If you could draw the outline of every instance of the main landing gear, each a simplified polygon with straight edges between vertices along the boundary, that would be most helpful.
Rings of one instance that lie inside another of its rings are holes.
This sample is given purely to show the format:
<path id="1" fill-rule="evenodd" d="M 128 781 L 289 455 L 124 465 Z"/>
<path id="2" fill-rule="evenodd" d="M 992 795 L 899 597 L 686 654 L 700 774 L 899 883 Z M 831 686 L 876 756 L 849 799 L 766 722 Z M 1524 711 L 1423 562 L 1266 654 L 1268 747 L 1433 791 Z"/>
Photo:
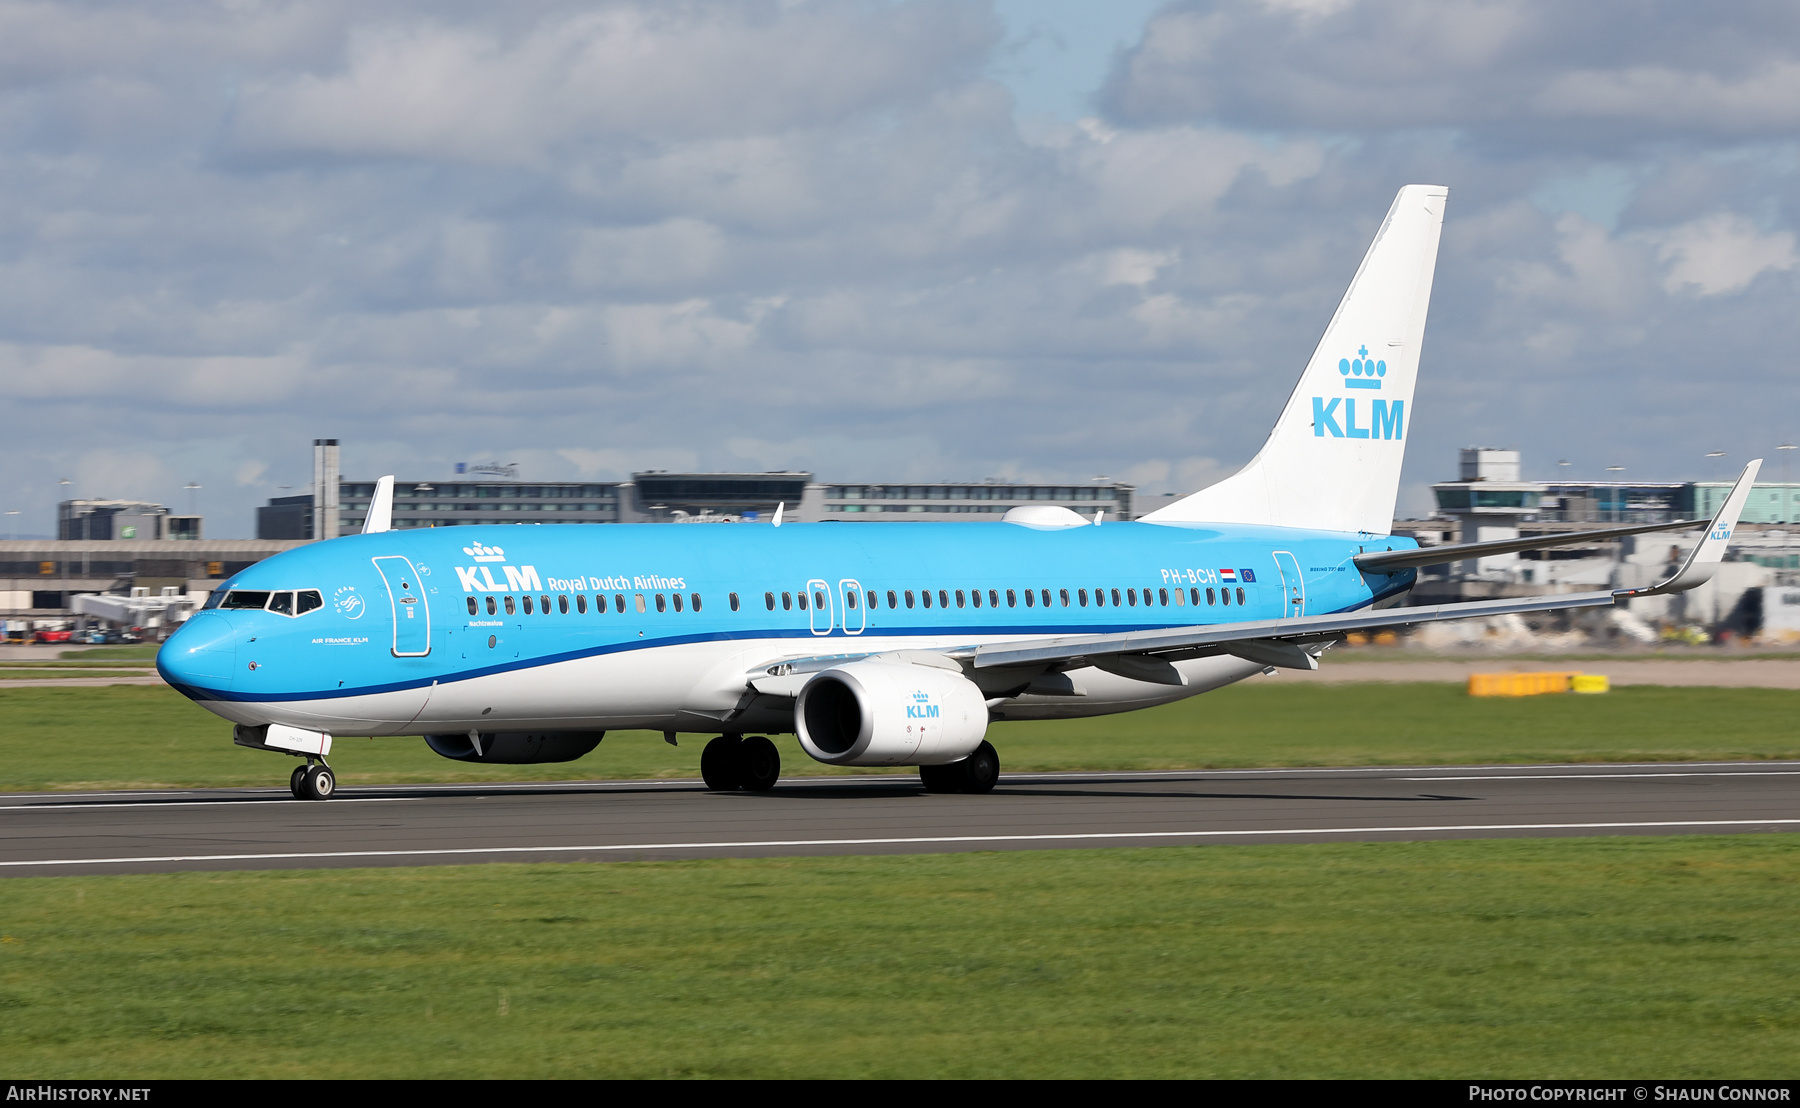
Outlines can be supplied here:
<path id="1" fill-rule="evenodd" d="M 999 759 L 994 746 L 984 740 L 969 756 L 958 762 L 940 765 L 923 765 L 919 767 L 921 781 L 928 792 L 947 793 L 983 794 L 991 791 L 997 783 L 999 772 Z"/>
<path id="2" fill-rule="evenodd" d="M 295 767 L 290 778 L 290 788 L 296 799 L 313 800 L 327 800 L 335 793 L 335 776 L 330 767 L 320 762 L 316 764 L 309 758 L 307 764 Z"/>
<path id="3" fill-rule="evenodd" d="M 780 758 L 778 750 L 768 738 L 757 736 L 722 735 L 709 742 L 702 752 L 701 771 L 704 782 L 711 789 L 719 791 L 733 791 L 740 789 L 756 792 L 766 791 L 774 787 L 780 775 Z"/>

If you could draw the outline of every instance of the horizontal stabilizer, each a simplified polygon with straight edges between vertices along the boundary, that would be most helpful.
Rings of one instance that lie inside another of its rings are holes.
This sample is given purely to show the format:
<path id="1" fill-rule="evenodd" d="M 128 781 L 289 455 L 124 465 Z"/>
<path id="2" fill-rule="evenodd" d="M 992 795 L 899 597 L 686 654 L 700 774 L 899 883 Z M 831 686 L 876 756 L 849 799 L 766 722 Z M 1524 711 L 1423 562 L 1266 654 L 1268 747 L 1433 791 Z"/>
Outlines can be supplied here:
<path id="1" fill-rule="evenodd" d="M 1560 534 L 1544 534 L 1511 539 L 1437 546 L 1397 551 L 1373 552 L 1357 555 L 1352 561 L 1361 571 L 1374 573 L 1391 573 L 1401 569 L 1443 564 L 1472 558 L 1563 546 L 1657 531 L 1691 530 L 1707 524 L 1708 520 L 1696 519 L 1665 523 L 1648 524 Z"/>

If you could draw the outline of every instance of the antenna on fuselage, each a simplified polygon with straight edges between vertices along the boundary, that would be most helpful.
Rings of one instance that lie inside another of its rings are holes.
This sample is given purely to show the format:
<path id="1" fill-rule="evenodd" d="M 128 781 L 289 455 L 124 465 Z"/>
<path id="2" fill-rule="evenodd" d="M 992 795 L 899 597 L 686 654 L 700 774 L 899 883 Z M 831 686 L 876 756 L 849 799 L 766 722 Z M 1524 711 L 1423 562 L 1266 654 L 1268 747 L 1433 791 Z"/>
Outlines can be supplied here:
<path id="1" fill-rule="evenodd" d="M 778 502 L 778 506 L 772 521 L 774 526 L 778 527 L 782 524 L 785 506 L 785 501 Z"/>

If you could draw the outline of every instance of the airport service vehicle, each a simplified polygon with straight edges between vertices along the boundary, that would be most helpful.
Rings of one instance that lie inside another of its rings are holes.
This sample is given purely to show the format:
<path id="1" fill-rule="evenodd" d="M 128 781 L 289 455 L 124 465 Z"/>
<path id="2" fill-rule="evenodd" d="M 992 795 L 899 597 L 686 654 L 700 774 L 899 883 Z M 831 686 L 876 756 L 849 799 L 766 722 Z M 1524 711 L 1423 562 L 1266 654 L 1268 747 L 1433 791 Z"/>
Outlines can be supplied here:
<path id="1" fill-rule="evenodd" d="M 1429 548 L 1390 534 L 1447 189 L 1420 184 L 1402 188 L 1262 450 L 1237 474 L 1131 523 L 1046 505 L 1013 509 L 1000 523 L 805 523 L 669 525 L 484 526 L 391 531 L 393 478 L 380 480 L 364 532 L 283 552 L 234 575 L 159 650 L 158 671 L 182 693 L 234 724 L 237 744 L 301 758 L 289 781 L 296 796 L 324 800 L 336 787 L 327 759 L 335 737 L 421 735 L 436 754 L 464 761 L 516 764 L 571 761 L 593 751 L 614 728 L 710 735 L 701 763 L 711 788 L 765 790 L 777 782 L 781 754 L 766 735 L 794 733 L 807 756 L 840 766 L 916 766 L 927 790 L 985 792 L 996 784 L 999 758 L 985 736 L 990 721 L 1067 718 L 1129 711 L 1199 694 L 1282 667 L 1316 669 L 1323 651 L 1345 633 L 1456 618 L 1602 606 L 1703 584 L 1720 561 L 1759 465 L 1749 465 L 1715 519 Z M 1397 609 L 1423 565 L 1705 523 L 1710 530 L 1670 579 L 1648 588 Z"/>

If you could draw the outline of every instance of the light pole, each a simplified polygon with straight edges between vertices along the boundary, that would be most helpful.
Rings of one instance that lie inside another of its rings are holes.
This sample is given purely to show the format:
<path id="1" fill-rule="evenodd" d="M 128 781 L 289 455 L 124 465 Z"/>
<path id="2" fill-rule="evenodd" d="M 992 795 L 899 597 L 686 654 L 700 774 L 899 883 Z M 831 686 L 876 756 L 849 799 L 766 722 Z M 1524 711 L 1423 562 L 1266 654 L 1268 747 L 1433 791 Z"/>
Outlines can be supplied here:
<path id="1" fill-rule="evenodd" d="M 1615 510 L 1615 522 L 1622 520 L 1624 515 L 1624 490 L 1621 482 L 1617 487 L 1611 490 L 1614 498 Z M 1622 473 L 1626 467 L 1619 465 L 1607 466 L 1607 473 Z"/>
<path id="2" fill-rule="evenodd" d="M 1566 476 L 1568 468 L 1572 463 L 1566 459 L 1559 459 L 1556 464 L 1559 468 L 1559 499 L 1562 503 L 1562 513 L 1565 521 L 1570 521 L 1567 503 L 1568 495 Z"/>
<path id="3" fill-rule="evenodd" d="M 197 514 L 196 501 L 196 494 L 203 486 L 196 482 L 191 481 L 183 487 L 188 493 L 190 504 L 189 516 Z"/>
<path id="4" fill-rule="evenodd" d="M 8 518 L 10 539 L 16 540 L 16 519 Z M 16 517 L 21 514 L 19 510 L 8 510 L 4 514 L 9 517 Z"/>

